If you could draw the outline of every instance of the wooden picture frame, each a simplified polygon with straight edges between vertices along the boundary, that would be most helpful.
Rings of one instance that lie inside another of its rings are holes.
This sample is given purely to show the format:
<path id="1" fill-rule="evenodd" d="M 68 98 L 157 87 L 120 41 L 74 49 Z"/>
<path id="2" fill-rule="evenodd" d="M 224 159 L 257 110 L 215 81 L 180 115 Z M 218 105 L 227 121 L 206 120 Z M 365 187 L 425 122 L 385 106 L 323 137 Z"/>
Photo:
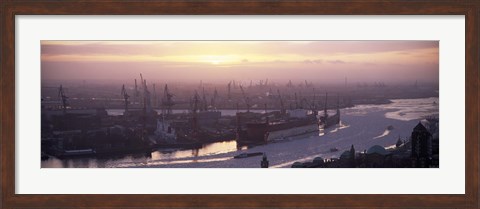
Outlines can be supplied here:
<path id="1" fill-rule="evenodd" d="M 2 208 L 172 208 L 374 208 L 479 208 L 479 125 L 478 119 L 479 102 L 479 56 L 480 0 L 444 0 L 438 1 L 376 0 L 318 1 L 222 1 L 133 1 L 89 0 L 67 1 L 41 0 L 10 1 L 6 0 L 1 2 L 1 71 L 0 75 L 1 113 L 1 192 L 0 199 Z M 381 194 L 369 195 L 361 194 L 339 195 L 254 195 L 250 194 L 236 195 L 119 195 L 43 195 L 39 194 L 31 195 L 15 194 L 15 45 L 15 15 L 464 15 L 466 24 L 466 46 L 465 50 L 466 76 L 466 105 L 465 188 L 465 194 L 419 195 L 403 194 L 399 195 Z"/>

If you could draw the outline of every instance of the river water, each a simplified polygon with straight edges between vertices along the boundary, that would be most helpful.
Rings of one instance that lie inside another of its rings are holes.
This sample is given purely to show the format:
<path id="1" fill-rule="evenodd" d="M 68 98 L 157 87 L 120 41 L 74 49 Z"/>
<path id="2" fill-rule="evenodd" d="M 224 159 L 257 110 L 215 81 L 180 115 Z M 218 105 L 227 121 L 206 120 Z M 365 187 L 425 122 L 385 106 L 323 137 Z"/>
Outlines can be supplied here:
<path id="1" fill-rule="evenodd" d="M 218 142 L 205 145 L 199 149 L 182 150 L 176 149 L 165 149 L 152 152 L 151 158 L 142 154 L 132 155 L 128 155 L 120 157 L 100 158 L 86 158 L 64 159 L 63 160 L 52 157 L 46 161 L 42 161 L 42 168 L 101 168 L 118 167 L 123 164 L 130 163 L 142 164 L 153 161 L 163 160 L 172 163 L 183 162 L 179 159 L 189 158 L 193 158 L 209 156 L 241 150 L 247 149 L 246 146 L 237 148 L 237 144 L 235 140 L 229 140 L 231 141 Z M 208 162 L 208 160 L 200 160 L 199 162 Z M 195 163 L 195 160 L 190 161 Z"/>
<path id="2" fill-rule="evenodd" d="M 183 150 L 173 149 L 153 151 L 150 158 L 143 155 L 129 155 L 116 158 L 99 159 L 95 158 L 82 158 L 61 160 L 52 157 L 41 163 L 42 168 L 102 168 L 125 167 L 153 167 L 186 168 L 198 167 L 203 168 L 209 167 L 232 168 L 258 168 L 261 156 L 242 159 L 234 159 L 233 156 L 246 152 L 262 152 L 267 153 L 271 167 L 289 167 L 293 162 L 310 160 L 319 156 L 326 158 L 339 156 L 343 150 L 348 150 L 353 143 L 358 152 L 374 145 L 390 146 L 396 142 L 398 137 L 407 138 L 416 124 L 425 116 L 434 115 L 438 116 L 439 111 L 438 98 L 425 98 L 423 99 L 404 99 L 392 100 L 392 104 L 378 105 L 361 105 L 341 110 L 341 124 L 318 133 L 292 138 L 286 141 L 254 147 L 237 147 L 236 140 L 206 144 L 201 149 Z M 121 115 L 122 110 L 106 110 L 110 115 Z M 235 115 L 236 110 L 221 110 L 223 115 Z M 339 148 L 339 152 L 334 153 L 328 152 L 331 147 Z M 387 126 L 393 126 L 394 130 L 387 130 Z M 185 110 L 176 110 L 180 113 Z"/>

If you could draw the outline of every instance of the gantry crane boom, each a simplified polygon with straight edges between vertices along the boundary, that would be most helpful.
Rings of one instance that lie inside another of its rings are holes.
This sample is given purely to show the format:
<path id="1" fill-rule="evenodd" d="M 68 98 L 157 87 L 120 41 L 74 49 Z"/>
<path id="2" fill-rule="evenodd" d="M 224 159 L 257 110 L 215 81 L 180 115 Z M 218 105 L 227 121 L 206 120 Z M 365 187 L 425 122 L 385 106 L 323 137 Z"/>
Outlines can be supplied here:
<path id="1" fill-rule="evenodd" d="M 123 83 L 121 91 L 121 95 L 122 95 L 124 99 L 125 113 L 125 115 L 128 111 L 128 104 L 129 104 L 128 100 L 130 96 L 127 94 L 126 89 L 124 84 Z"/>
<path id="2" fill-rule="evenodd" d="M 281 107 L 281 113 L 282 115 L 286 114 L 286 109 L 285 109 L 283 100 L 280 93 L 279 89 L 277 89 L 277 91 Z"/>
<path id="3" fill-rule="evenodd" d="M 248 113 L 250 109 L 250 101 L 249 97 L 247 97 L 244 90 L 242 85 L 240 85 L 240 88 L 246 104 L 247 110 Z"/>
<path id="4" fill-rule="evenodd" d="M 64 113 L 66 113 L 67 105 L 68 105 L 68 101 L 66 100 L 69 98 L 65 95 L 63 86 L 61 85 L 60 85 L 58 93 L 58 95 L 60 98 L 62 102 L 62 108 Z"/>

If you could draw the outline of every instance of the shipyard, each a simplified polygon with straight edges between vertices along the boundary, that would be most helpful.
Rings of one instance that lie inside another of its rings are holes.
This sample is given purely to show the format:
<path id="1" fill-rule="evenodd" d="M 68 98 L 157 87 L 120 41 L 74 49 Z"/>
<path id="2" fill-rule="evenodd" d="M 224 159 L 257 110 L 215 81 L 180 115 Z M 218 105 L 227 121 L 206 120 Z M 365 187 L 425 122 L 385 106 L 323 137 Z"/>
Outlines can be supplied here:
<path id="1" fill-rule="evenodd" d="M 44 87 L 45 97 L 42 102 L 42 158 L 47 161 L 52 158 L 66 161 L 85 158 L 113 159 L 131 155 L 141 159 L 151 159 L 153 153 L 163 153 L 201 150 L 205 146 L 217 143 L 226 143 L 235 144 L 229 151 L 240 152 L 232 158 L 247 157 L 251 149 L 297 138 L 328 135 L 331 131 L 340 128 L 349 121 L 343 120 L 342 113 L 366 105 L 390 105 L 395 98 L 402 98 L 409 89 L 412 93 L 405 99 L 413 99 L 426 96 L 435 98 L 435 90 L 427 87 L 404 86 L 398 94 L 388 98 L 362 96 L 363 100 L 353 99 L 345 93 L 353 91 L 344 88 L 354 88 L 357 96 L 362 91 L 392 91 L 387 87 L 372 86 L 372 87 L 349 86 L 336 87 L 337 92 L 317 92 L 312 84 L 292 87 L 289 82 L 285 84 L 263 84 L 262 81 L 255 85 L 244 87 L 241 81 L 229 81 L 221 91 L 222 86 L 201 82 L 188 93 L 173 85 L 164 84 L 159 93 L 154 84 L 148 85 L 147 80 L 140 75 L 136 86 L 134 78 L 131 85 L 118 85 L 117 92 L 112 91 L 110 97 L 95 98 L 96 95 L 88 95 L 89 87 L 81 85 L 72 87 L 61 84 L 57 87 Z M 435 100 L 431 105 L 435 106 Z M 332 149 L 337 147 L 326 147 Z"/>
<path id="2" fill-rule="evenodd" d="M 41 88 L 41 168 L 75 168 L 79 167 L 96 168 L 136 167 L 157 168 L 378 168 L 439 167 L 439 97 L 438 78 L 429 80 L 419 75 L 398 80 L 384 76 L 371 78 L 325 71 L 316 78 L 300 73 L 294 73 L 289 76 L 259 70 L 246 76 L 241 70 L 231 70 L 229 79 L 224 77 L 229 74 L 216 75 L 206 70 L 193 76 L 188 74 L 174 74 L 158 69 L 133 70 L 138 63 L 134 63 L 133 69 L 119 78 L 107 79 L 110 75 L 96 78 L 94 70 L 85 77 L 60 77 L 57 69 L 43 72 Z M 314 69 L 325 62 L 332 66 L 345 64 L 339 61 L 303 60 L 294 64 Z M 219 68 L 229 60 L 222 56 L 208 56 L 207 64 L 211 68 Z M 252 65 L 253 60 L 240 60 L 237 65 Z M 43 66 L 56 65 L 60 62 L 49 62 Z"/>

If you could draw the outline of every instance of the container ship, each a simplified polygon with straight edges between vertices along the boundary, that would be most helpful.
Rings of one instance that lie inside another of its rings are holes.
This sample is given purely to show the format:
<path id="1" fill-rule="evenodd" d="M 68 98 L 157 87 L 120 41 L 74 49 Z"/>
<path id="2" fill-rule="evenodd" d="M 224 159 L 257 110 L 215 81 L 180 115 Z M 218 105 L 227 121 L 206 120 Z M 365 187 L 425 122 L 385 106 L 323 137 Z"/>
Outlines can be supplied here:
<path id="1" fill-rule="evenodd" d="M 319 132 L 319 122 L 315 114 L 307 115 L 307 110 L 295 110 L 292 112 L 303 112 L 304 114 L 298 118 L 299 114 L 295 114 L 296 116 L 292 117 L 292 115 L 286 119 L 282 119 L 274 121 L 269 121 L 269 117 L 266 117 L 265 121 L 259 122 L 249 122 L 245 123 L 244 128 L 240 126 L 237 127 L 237 143 L 242 144 L 261 144 L 288 139 L 290 137 L 301 135 L 309 133 Z"/>

